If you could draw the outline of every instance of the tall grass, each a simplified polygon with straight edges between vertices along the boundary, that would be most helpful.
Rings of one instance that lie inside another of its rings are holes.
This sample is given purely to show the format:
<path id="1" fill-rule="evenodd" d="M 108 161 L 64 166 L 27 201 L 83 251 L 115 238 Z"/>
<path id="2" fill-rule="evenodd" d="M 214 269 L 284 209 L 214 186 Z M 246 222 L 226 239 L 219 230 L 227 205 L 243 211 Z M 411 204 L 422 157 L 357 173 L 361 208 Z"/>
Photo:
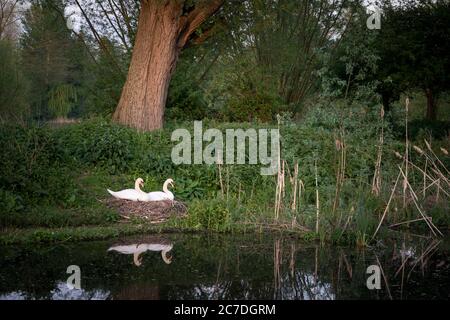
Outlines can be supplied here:
<path id="1" fill-rule="evenodd" d="M 384 112 L 359 106 L 339 109 L 316 108 L 299 123 L 282 120 L 276 126 L 253 123 L 219 123 L 212 121 L 204 121 L 204 129 L 255 128 L 279 127 L 282 139 L 279 151 L 278 172 L 273 176 L 260 176 L 258 165 L 173 165 L 170 155 L 173 144 L 169 139 L 174 126 L 169 124 L 165 130 L 149 133 L 140 133 L 97 119 L 57 128 L 22 129 L 6 127 L 0 142 L 14 157 L 3 156 L 4 164 L 0 181 L 0 206 L 20 217 L 45 205 L 63 208 L 68 206 L 80 211 L 93 207 L 97 200 L 107 197 L 106 187 L 121 187 L 139 176 L 145 178 L 148 191 L 157 189 L 168 176 L 176 180 L 175 197 L 187 203 L 189 208 L 189 218 L 183 221 L 174 221 L 175 225 L 196 229 L 227 231 L 248 226 L 261 229 L 286 230 L 305 233 L 324 241 L 350 241 L 365 245 L 381 236 L 386 230 L 410 227 L 437 237 L 442 233 L 441 228 L 449 225 L 448 205 L 450 196 L 448 141 L 410 141 L 407 132 L 405 141 L 395 140 L 390 122 L 385 120 Z M 29 191 L 39 181 L 41 190 L 49 190 L 46 203 L 42 203 L 40 195 Z M 87 177 L 97 176 L 89 185 L 80 183 Z M 14 180 L 27 181 L 26 188 L 16 184 Z M 192 122 L 176 125 L 192 129 Z M 53 192 L 50 185 L 63 186 Z M 55 171 L 50 175 L 49 166 Z M 404 124 L 409 123 L 405 115 Z"/>

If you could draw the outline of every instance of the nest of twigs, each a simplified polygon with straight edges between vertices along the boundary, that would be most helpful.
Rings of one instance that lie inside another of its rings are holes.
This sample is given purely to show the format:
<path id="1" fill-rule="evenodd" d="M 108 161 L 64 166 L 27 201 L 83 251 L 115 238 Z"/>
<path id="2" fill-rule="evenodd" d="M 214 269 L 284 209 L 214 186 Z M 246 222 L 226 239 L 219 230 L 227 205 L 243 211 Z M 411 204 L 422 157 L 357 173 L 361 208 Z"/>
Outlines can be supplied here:
<path id="1" fill-rule="evenodd" d="M 184 217 L 187 213 L 187 208 L 184 203 L 177 201 L 158 201 L 144 202 L 115 199 L 108 199 L 106 202 L 107 207 L 117 210 L 124 221 L 128 221 L 134 218 L 138 218 L 146 220 L 150 223 L 156 224 L 164 222 L 171 217 L 177 216 L 178 217 Z"/>

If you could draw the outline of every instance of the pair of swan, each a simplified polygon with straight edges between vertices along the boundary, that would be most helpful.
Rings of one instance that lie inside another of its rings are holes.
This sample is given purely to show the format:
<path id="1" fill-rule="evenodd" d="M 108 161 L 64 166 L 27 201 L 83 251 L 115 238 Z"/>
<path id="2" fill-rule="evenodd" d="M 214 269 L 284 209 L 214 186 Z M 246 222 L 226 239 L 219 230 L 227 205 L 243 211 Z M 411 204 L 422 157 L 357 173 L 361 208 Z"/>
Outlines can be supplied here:
<path id="1" fill-rule="evenodd" d="M 174 194 L 168 190 L 169 184 L 172 188 L 174 183 L 173 179 L 167 179 L 164 183 L 163 187 L 163 191 L 158 191 L 147 193 L 141 190 L 144 184 L 144 180 L 142 178 L 138 178 L 135 182 L 135 189 L 127 189 L 116 192 L 112 191 L 108 189 L 107 190 L 112 196 L 118 199 L 147 202 L 152 201 L 174 200 Z"/>
<path id="2" fill-rule="evenodd" d="M 115 251 L 124 254 L 133 254 L 133 260 L 134 264 L 138 267 L 142 265 L 142 257 L 139 256 L 146 251 L 154 251 L 158 252 L 161 251 L 161 256 L 163 260 L 166 264 L 170 264 L 172 261 L 172 256 L 168 255 L 173 248 L 173 244 L 151 243 L 141 243 L 143 244 L 138 244 L 124 245 L 114 246 L 108 249 L 108 251 Z"/>

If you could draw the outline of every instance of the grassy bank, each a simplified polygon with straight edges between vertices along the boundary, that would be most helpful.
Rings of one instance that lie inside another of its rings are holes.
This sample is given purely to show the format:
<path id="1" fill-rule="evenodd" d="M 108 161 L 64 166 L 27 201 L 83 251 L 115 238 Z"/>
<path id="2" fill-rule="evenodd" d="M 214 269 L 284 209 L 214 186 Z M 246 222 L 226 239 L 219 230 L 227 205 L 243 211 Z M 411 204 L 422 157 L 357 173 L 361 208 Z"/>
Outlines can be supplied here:
<path id="1" fill-rule="evenodd" d="M 171 133 L 176 128 L 186 128 L 192 132 L 193 123 L 169 123 L 164 130 L 150 133 L 138 133 L 133 130 L 112 124 L 101 118 L 56 128 L 44 127 L 37 128 L 1 127 L 0 210 L 1 242 L 69 241 L 105 238 L 129 234 L 175 230 L 230 232 L 270 230 L 280 232 L 292 232 L 305 238 L 336 242 L 348 242 L 367 245 L 372 238 L 382 237 L 390 229 L 407 229 L 437 236 L 450 227 L 449 200 L 450 189 L 448 170 L 450 165 L 448 136 L 442 136 L 442 123 L 439 124 L 439 135 L 434 136 L 433 129 L 419 130 L 409 127 L 414 137 L 394 130 L 405 123 L 405 114 L 392 114 L 381 116 L 378 109 L 358 107 L 336 108 L 317 108 L 295 122 L 285 115 L 276 124 L 246 123 L 219 123 L 205 120 L 203 128 L 217 128 L 223 132 L 230 128 L 281 128 L 281 168 L 275 176 L 261 176 L 259 165 L 174 165 L 171 159 L 171 149 L 177 143 L 171 141 Z M 176 181 L 175 197 L 188 205 L 188 218 L 174 219 L 159 227 L 142 226 L 142 221 L 123 225 L 118 214 L 105 206 L 106 187 L 114 190 L 131 187 L 138 176 L 145 179 L 145 191 L 160 190 L 165 179 L 171 177 Z"/>

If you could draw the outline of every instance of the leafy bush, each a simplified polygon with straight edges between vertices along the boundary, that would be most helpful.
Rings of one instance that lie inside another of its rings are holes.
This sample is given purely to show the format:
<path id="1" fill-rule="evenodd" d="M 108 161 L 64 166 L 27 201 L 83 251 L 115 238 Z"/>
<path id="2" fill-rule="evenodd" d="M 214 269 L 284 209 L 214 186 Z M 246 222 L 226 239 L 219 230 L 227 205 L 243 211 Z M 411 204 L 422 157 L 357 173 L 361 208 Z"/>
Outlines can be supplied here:
<path id="1" fill-rule="evenodd" d="M 74 86 L 69 84 L 63 84 L 57 86 L 50 90 L 49 95 L 48 107 L 55 117 L 67 117 L 77 101 L 77 92 Z"/>
<path id="2" fill-rule="evenodd" d="M 415 120 L 411 121 L 408 125 L 408 132 L 409 138 L 413 140 L 417 140 L 425 136 L 429 141 L 429 137 L 431 137 L 438 140 L 443 139 L 450 135 L 450 121 L 433 121 L 423 119 L 425 120 Z M 396 132 L 403 133 L 402 138 L 405 132 L 404 126 L 397 128 Z"/>
<path id="3" fill-rule="evenodd" d="M 166 116 L 168 119 L 187 120 L 200 120 L 209 116 L 208 108 L 206 103 L 201 92 L 193 90 L 192 88 L 185 86 L 176 86 L 172 85 L 170 93 L 168 99 L 168 104 Z"/>
<path id="4" fill-rule="evenodd" d="M 194 200 L 191 204 L 189 208 L 188 225 L 195 228 L 199 229 L 203 229 L 219 231 L 223 231 L 229 228 L 230 218 L 230 213 L 225 202 L 219 198 L 220 199 L 216 199 L 200 200 Z"/>
<path id="5" fill-rule="evenodd" d="M 29 113 L 29 106 L 26 101 L 27 85 L 24 79 L 18 57 L 13 44 L 7 40 L 0 39 L 0 117 L 0 121 L 19 121 L 24 119 Z"/>
<path id="6" fill-rule="evenodd" d="M 131 129 L 109 123 L 101 119 L 99 120 L 85 122 L 79 125 L 68 126 L 54 131 L 59 144 L 66 150 L 66 155 L 85 165 L 90 165 L 103 168 L 111 173 L 122 172 L 128 170 L 133 167 L 133 160 L 137 158 L 138 147 L 137 134 Z"/>
<path id="7" fill-rule="evenodd" d="M 252 122 L 257 120 L 263 122 L 269 122 L 273 120 L 277 112 L 280 112 L 279 108 L 280 103 L 276 98 L 266 94 L 258 94 L 250 92 L 241 96 L 231 98 L 226 107 L 224 112 L 226 117 L 229 121 L 244 122 Z"/>
<path id="8" fill-rule="evenodd" d="M 0 189 L 0 208 L 2 208 L 4 212 L 8 213 L 20 211 L 22 208 L 23 210 L 23 203 L 22 205 L 23 199 L 18 195 L 14 194 L 8 190 L 4 190 Z"/>
<path id="9" fill-rule="evenodd" d="M 2 164 L 0 168 L 0 189 L 3 190 L 2 203 L 5 207 L 11 210 L 18 210 L 30 205 L 34 205 L 37 203 L 64 203 L 70 196 L 70 191 L 72 188 L 70 176 L 70 168 L 60 166 L 65 160 L 61 151 L 60 147 L 48 129 L 34 127 L 27 129 L 20 127 L 0 127 L 0 148 L 2 152 L 0 155 L 0 160 Z"/>

